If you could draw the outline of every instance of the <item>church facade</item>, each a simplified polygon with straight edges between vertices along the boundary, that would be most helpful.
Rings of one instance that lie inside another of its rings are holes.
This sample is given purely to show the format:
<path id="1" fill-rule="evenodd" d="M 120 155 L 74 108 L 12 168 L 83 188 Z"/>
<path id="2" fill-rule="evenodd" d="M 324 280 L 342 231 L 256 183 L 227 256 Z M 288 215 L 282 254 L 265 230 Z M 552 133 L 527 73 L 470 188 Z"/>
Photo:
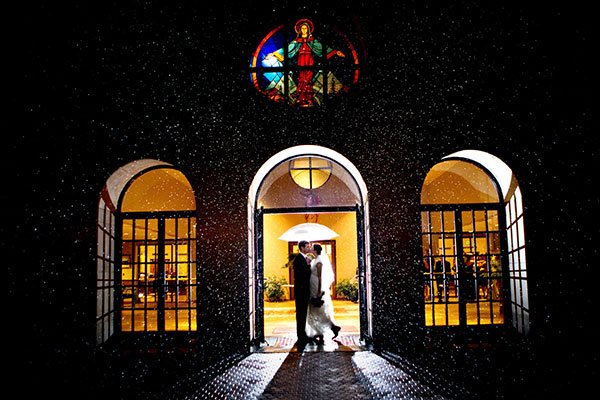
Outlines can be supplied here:
<path id="1" fill-rule="evenodd" d="M 570 44 L 579 42 L 568 23 L 560 34 L 552 31 L 553 14 L 534 14 L 531 10 L 489 9 L 466 5 L 438 8 L 400 6 L 369 10 L 365 6 L 268 11 L 269 7 L 224 16 L 218 6 L 204 14 L 194 10 L 105 10 L 87 15 L 34 48 L 63 88 L 41 90 L 37 102 L 49 111 L 35 114 L 42 131 L 55 132 L 35 142 L 31 181 L 39 196 L 26 202 L 27 215 L 38 215 L 44 198 L 57 211 L 40 217 L 46 229 L 38 235 L 44 247 L 27 281 L 38 281 L 46 312 L 34 325 L 42 347 L 89 353 L 189 347 L 207 364 L 258 349 L 264 343 L 265 285 L 267 276 L 278 275 L 293 289 L 292 274 L 283 268 L 295 247 L 279 237 L 302 222 L 325 225 L 339 235 L 329 240 L 338 279 L 356 282 L 357 334 L 364 345 L 393 353 L 446 352 L 448 348 L 525 349 L 538 362 L 581 363 L 579 347 L 567 353 L 555 349 L 587 334 L 590 300 L 584 289 L 590 257 L 589 214 L 594 198 L 589 190 L 588 165 L 597 153 L 586 124 L 587 96 L 573 96 L 570 82 L 562 74 L 575 68 L 564 59 Z M 51 170 L 61 171 L 62 181 L 42 178 Z M 583 86 L 586 70 L 575 81 Z M 27 298 L 37 308 L 36 294 Z M 35 81 L 48 76 L 32 73 Z"/>

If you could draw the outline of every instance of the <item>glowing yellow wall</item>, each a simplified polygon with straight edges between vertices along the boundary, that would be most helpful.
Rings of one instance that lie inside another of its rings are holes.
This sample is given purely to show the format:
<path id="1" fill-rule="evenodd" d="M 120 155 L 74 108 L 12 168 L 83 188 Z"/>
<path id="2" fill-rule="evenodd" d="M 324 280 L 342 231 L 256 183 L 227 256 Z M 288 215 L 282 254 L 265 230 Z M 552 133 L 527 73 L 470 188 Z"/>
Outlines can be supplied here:
<path id="1" fill-rule="evenodd" d="M 137 211 L 164 211 L 187 210 L 196 210 L 194 191 L 186 177 L 178 170 L 166 168 L 160 168 L 143 173 L 133 181 L 127 190 L 124 196 L 121 208 L 122 212 Z"/>
<path id="2" fill-rule="evenodd" d="M 285 231 L 294 226 L 306 222 L 304 214 L 266 214 L 263 221 L 264 231 L 264 277 L 272 276 L 283 277 L 289 284 L 289 272 L 287 268 L 281 268 L 286 264 L 288 255 L 288 243 L 278 239 Z M 319 214 L 317 222 L 330 228 L 340 235 L 334 239 L 336 243 L 336 261 L 337 281 L 344 279 L 350 279 L 355 276 L 357 265 L 357 244 L 356 221 L 355 212 L 339 213 Z M 286 299 L 289 293 L 286 289 Z"/>

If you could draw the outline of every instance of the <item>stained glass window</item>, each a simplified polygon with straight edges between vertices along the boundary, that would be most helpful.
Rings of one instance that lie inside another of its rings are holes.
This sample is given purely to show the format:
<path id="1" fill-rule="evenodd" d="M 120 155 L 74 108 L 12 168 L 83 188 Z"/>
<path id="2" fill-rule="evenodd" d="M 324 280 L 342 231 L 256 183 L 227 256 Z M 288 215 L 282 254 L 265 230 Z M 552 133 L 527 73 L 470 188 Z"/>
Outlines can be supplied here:
<path id="1" fill-rule="evenodd" d="M 251 81 L 258 91 L 275 101 L 302 107 L 320 106 L 330 98 L 346 91 L 357 82 L 359 73 L 359 61 L 354 47 L 346 35 L 335 28 L 314 24 L 310 19 L 301 19 L 291 26 L 281 25 L 275 28 L 264 37 L 253 54 L 250 65 L 250 75 Z"/>

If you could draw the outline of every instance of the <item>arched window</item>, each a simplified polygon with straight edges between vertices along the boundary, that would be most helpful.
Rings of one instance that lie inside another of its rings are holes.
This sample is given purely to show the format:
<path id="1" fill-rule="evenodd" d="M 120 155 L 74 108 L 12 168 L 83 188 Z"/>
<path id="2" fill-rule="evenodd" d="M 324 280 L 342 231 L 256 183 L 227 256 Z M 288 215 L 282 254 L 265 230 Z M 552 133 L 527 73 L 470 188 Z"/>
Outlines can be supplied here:
<path id="1" fill-rule="evenodd" d="M 425 322 L 427 326 L 439 326 L 494 325 L 507 323 L 509 319 L 520 332 L 527 333 L 529 328 L 529 314 L 521 195 L 517 181 L 509 167 L 496 157 L 480 151 L 466 150 L 445 157 L 428 172 L 422 188 L 421 196 L 425 305 Z"/>
<path id="2" fill-rule="evenodd" d="M 359 61 L 354 47 L 346 35 L 335 28 L 316 23 L 308 19 L 301 19 L 290 25 L 280 25 L 266 35 L 255 50 L 250 63 L 250 79 L 256 89 L 272 100 L 302 107 L 311 107 L 323 104 L 330 98 L 346 91 L 357 82 L 359 73 Z"/>
<path id="3" fill-rule="evenodd" d="M 190 184 L 184 175 L 170 164 L 155 160 L 144 159 L 132 162 L 124 166 L 111 175 L 103 189 L 99 202 L 97 285 L 97 343 L 104 343 L 115 331 L 128 332 L 153 331 L 192 331 L 197 329 L 197 285 L 195 196 Z"/>

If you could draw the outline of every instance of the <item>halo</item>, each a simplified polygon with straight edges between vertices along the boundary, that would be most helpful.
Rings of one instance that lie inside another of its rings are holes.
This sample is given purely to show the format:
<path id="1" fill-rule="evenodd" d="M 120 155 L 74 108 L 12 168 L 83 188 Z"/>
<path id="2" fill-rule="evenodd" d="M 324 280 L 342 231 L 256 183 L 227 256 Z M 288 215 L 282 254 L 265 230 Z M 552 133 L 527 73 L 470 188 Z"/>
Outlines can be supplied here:
<path id="1" fill-rule="evenodd" d="M 297 34 L 300 33 L 300 29 L 303 24 L 305 23 L 308 25 L 309 25 L 311 35 L 314 31 L 314 26 L 312 22 L 308 19 L 300 19 L 295 25 L 295 30 Z"/>

